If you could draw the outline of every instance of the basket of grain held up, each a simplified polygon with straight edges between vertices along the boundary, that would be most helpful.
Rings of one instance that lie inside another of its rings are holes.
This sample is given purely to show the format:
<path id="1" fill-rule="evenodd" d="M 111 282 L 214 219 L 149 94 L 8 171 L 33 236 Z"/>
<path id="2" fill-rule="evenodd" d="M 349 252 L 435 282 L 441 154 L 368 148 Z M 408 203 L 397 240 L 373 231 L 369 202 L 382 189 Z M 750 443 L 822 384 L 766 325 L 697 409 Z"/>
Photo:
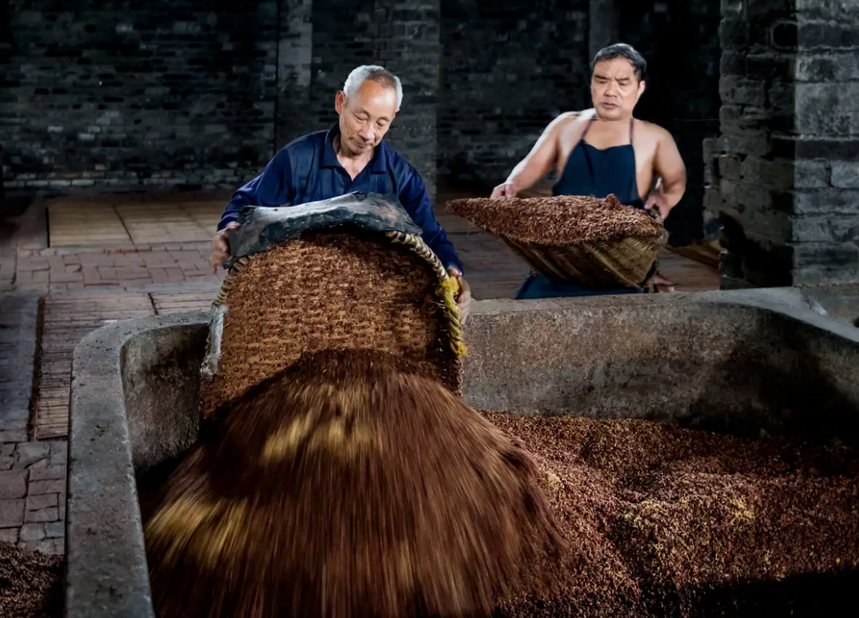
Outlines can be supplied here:
<path id="1" fill-rule="evenodd" d="M 393 196 L 350 194 L 337 198 L 294 207 L 245 209 L 240 215 L 240 227 L 231 234 L 231 257 L 227 264 L 228 272 L 214 306 L 201 382 L 202 417 L 211 417 L 217 407 L 295 363 L 303 354 L 335 349 L 370 349 L 397 355 L 424 368 L 425 372 L 458 394 L 461 382 L 462 336 L 455 299 L 458 285 L 420 236 L 421 232 Z"/>
<path id="2" fill-rule="evenodd" d="M 668 235 L 661 224 L 652 218 L 645 211 L 622 205 L 613 194 L 603 199 L 580 196 L 567 196 L 532 198 L 476 198 L 451 201 L 447 206 L 455 213 L 477 226 L 490 232 L 521 256 L 535 271 L 550 278 L 569 282 L 590 289 L 616 289 L 620 287 L 640 287 L 656 260 L 658 252 L 666 243 Z"/>
<path id="3" fill-rule="evenodd" d="M 560 556 L 565 543 L 551 515 L 531 456 L 461 401 L 459 395 L 460 357 L 464 352 L 454 294 L 459 286 L 419 237 L 417 228 L 393 197 L 354 195 L 300 207 L 246 210 L 231 244 L 230 270 L 214 308 L 206 357 L 202 369 L 204 430 L 142 512 L 153 603 L 160 618 L 337 618 L 425 616 L 488 616 L 499 601 L 519 593 L 533 564 Z M 549 567 L 536 586 L 549 585 L 557 571 Z"/>

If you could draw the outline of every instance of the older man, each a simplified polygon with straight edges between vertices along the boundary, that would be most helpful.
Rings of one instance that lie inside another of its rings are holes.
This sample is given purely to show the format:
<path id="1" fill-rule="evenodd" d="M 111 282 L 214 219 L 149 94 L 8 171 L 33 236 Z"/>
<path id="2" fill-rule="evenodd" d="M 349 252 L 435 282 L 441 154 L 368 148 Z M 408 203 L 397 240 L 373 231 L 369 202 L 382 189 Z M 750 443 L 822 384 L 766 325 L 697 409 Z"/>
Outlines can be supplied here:
<path id="1" fill-rule="evenodd" d="M 395 194 L 412 219 L 423 231 L 423 238 L 443 262 L 451 275 L 460 281 L 459 305 L 464 314 L 470 299 L 468 287 L 463 278 L 463 267 L 451 242 L 435 217 L 426 188 L 418 172 L 383 139 L 401 106 L 403 95 L 400 79 L 381 67 L 366 65 L 354 69 L 335 98 L 335 107 L 340 120 L 331 129 L 310 134 L 297 139 L 282 149 L 267 165 L 261 174 L 236 191 L 224 211 L 214 238 L 210 264 L 215 271 L 229 257 L 229 233 L 235 227 L 239 211 L 247 205 L 268 206 L 297 205 L 332 198 L 353 192 Z"/>
<path id="2" fill-rule="evenodd" d="M 594 108 L 585 111 L 564 113 L 549 124 L 529 154 L 513 170 L 505 182 L 495 188 L 491 196 L 515 196 L 544 177 L 553 169 L 558 170 L 558 179 L 553 188 L 554 195 L 584 195 L 602 198 L 613 192 L 624 205 L 658 211 L 663 220 L 683 196 L 686 186 L 685 167 L 674 140 L 668 131 L 654 124 L 635 119 L 632 114 L 645 88 L 646 61 L 634 48 L 625 44 L 616 44 L 598 51 L 592 65 L 591 92 Z M 532 276 L 522 285 L 517 298 L 586 295 L 586 291 L 540 276 Z M 671 284 L 657 275 L 654 281 Z"/>

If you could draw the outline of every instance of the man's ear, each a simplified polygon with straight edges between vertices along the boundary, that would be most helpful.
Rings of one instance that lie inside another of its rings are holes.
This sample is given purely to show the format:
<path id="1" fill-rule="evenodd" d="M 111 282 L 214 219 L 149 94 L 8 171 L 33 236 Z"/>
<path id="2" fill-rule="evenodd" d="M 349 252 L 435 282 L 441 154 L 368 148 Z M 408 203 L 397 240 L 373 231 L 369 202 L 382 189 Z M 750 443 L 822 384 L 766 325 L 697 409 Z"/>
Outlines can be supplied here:
<path id="1" fill-rule="evenodd" d="M 341 114 L 345 105 L 346 101 L 346 97 L 344 91 L 338 91 L 335 98 L 335 109 L 338 114 Z"/>
<path id="2" fill-rule="evenodd" d="M 640 83 L 639 88 L 639 96 L 640 96 L 645 92 L 646 88 L 646 83 L 643 79 Z"/>

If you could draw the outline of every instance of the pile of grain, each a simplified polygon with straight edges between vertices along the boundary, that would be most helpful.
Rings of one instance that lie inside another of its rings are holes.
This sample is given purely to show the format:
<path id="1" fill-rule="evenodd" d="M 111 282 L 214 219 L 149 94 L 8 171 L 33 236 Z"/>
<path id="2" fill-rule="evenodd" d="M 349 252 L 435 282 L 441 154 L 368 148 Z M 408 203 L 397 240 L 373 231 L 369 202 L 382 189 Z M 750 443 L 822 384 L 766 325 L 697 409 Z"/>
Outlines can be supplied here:
<path id="1" fill-rule="evenodd" d="M 19 548 L 5 542 L 0 542 L 0 615 L 4 618 L 59 618 L 62 612 L 63 602 L 63 591 L 62 580 L 63 560 L 62 556 L 48 555 Z"/>
<path id="2" fill-rule="evenodd" d="M 459 616 L 488 614 L 500 598 L 514 596 L 526 573 L 540 576 L 527 582 L 537 590 L 552 583 L 558 565 L 537 574 L 532 571 L 534 563 L 553 564 L 563 545 L 538 484 L 536 469 L 528 454 L 441 385 L 398 357 L 370 351 L 329 351 L 306 355 L 291 368 L 251 389 L 215 416 L 225 420 L 212 426 L 170 477 L 160 501 L 145 526 L 154 602 L 160 618 L 234 616 L 272 617 L 395 618 L 406 616 Z"/>
<path id="3" fill-rule="evenodd" d="M 511 436 L 517 436 L 537 458 L 555 515 L 570 543 L 566 563 L 584 566 L 566 570 L 571 585 L 550 594 L 531 594 L 504 605 L 502 616 L 603 616 L 629 614 L 640 616 L 818 616 L 824 607 L 850 601 L 859 570 L 859 453 L 843 448 L 802 445 L 771 440 L 749 440 L 638 421 L 598 421 L 573 417 L 533 418 L 484 411 L 485 416 Z"/>
<path id="4" fill-rule="evenodd" d="M 451 201 L 447 206 L 455 213 L 475 225 L 492 233 L 518 242 L 535 243 L 550 246 L 566 246 L 579 243 L 608 242 L 629 238 L 657 240 L 664 234 L 664 227 L 643 211 L 625 206 L 612 194 L 604 199 L 582 196 L 566 196 L 531 198 L 471 198 Z"/>

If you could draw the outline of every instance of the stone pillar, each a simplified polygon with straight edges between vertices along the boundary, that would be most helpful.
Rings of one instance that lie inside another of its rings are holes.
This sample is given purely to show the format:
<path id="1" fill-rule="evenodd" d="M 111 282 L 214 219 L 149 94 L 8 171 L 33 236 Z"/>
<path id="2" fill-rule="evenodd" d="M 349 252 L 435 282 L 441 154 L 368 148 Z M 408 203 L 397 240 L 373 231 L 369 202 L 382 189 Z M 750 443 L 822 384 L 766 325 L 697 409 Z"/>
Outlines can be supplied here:
<path id="1" fill-rule="evenodd" d="M 438 99 L 440 80 L 441 45 L 440 40 L 440 0 L 375 0 L 375 20 L 377 31 L 374 43 L 374 60 L 401 78 L 404 94 L 403 106 L 386 139 L 419 171 L 430 194 L 434 198 L 436 190 L 438 139 L 437 133 Z"/>
<path id="2" fill-rule="evenodd" d="M 705 207 L 724 221 L 727 252 L 722 261 L 722 286 L 728 288 L 859 281 L 859 92 L 859 4 L 836 0 L 722 0 L 721 136 L 704 144 L 707 169 Z"/>
<path id="3" fill-rule="evenodd" d="M 279 0 L 278 53 L 275 124 L 276 132 L 274 149 L 275 153 L 294 138 L 318 128 L 310 119 L 308 108 L 311 104 L 311 96 L 313 37 L 313 0 Z"/>
<path id="4" fill-rule="evenodd" d="M 854 0 L 797 0 L 797 20 L 781 25 L 783 38 L 797 39 L 794 106 L 794 134 L 775 137 L 773 147 L 777 155 L 794 160 L 794 193 L 787 202 L 792 208 L 793 281 L 798 284 L 859 282 L 859 3 Z"/>
<path id="5" fill-rule="evenodd" d="M 617 0 L 589 0 L 589 51 L 588 64 L 592 61 L 597 52 L 607 46 L 619 42 L 619 18 L 617 4 Z"/>

